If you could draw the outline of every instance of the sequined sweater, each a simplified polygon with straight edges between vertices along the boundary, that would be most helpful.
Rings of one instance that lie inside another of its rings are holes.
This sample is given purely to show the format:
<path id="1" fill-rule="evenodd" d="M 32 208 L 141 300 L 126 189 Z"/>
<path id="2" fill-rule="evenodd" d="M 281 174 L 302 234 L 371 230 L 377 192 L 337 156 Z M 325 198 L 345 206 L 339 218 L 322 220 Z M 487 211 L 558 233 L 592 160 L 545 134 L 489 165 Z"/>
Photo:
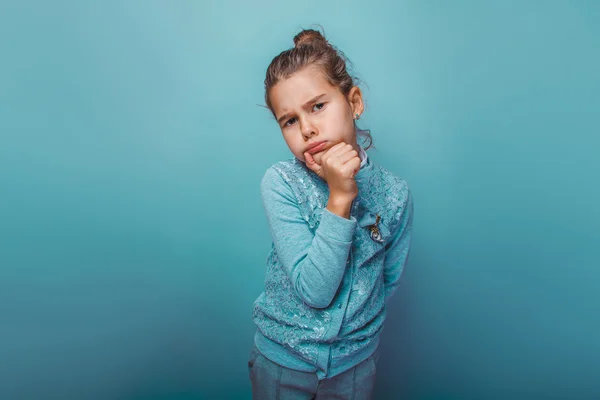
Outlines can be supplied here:
<path id="1" fill-rule="evenodd" d="M 260 185 L 260 189 L 272 239 L 265 276 L 265 289 L 254 302 L 252 317 L 257 328 L 254 338 L 255 345 L 264 356 L 285 367 L 308 372 L 316 372 L 319 379 L 329 378 L 339 374 L 365 360 L 377 349 L 386 314 L 386 304 L 397 288 L 409 255 L 413 212 L 412 196 L 406 181 L 367 158 L 355 177 L 359 191 L 351 206 L 350 220 L 330 212 L 326 207 L 329 191 L 327 183 L 307 168 L 303 162 L 295 158 L 274 164 L 266 170 Z"/>

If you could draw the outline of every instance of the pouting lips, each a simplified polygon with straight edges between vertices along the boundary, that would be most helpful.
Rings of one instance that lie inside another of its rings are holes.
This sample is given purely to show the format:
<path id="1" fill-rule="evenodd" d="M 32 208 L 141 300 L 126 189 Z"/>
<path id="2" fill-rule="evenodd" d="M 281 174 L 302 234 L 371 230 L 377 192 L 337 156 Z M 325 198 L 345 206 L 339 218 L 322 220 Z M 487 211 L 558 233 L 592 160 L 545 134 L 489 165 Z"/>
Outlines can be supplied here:
<path id="1" fill-rule="evenodd" d="M 311 155 L 319 152 L 323 150 L 327 146 L 327 142 L 323 142 L 314 147 L 307 151 L 311 154 Z"/>

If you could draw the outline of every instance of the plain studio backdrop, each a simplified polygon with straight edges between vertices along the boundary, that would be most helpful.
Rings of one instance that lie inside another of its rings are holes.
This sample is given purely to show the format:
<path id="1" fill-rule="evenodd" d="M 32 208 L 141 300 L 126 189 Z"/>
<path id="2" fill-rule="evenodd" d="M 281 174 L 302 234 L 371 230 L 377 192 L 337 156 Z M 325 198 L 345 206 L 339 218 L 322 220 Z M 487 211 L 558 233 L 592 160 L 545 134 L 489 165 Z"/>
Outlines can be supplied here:
<path id="1" fill-rule="evenodd" d="M 600 4 L 593 1 L 308 1 L 298 2 L 189 1 L 59 2 L 2 2 L 0 16 L 0 399 L 250 399 L 247 360 L 253 343 L 252 303 L 262 290 L 270 237 L 259 193 L 259 182 L 269 165 L 292 156 L 263 102 L 264 73 L 272 57 L 293 45 L 292 38 L 301 29 L 323 25 L 327 38 L 346 53 L 363 85 L 368 106 L 359 126 L 372 129 L 376 148 L 368 153 L 375 161 L 407 180 L 413 191 L 415 212 L 412 253 L 399 290 L 388 309 L 377 382 L 377 399 L 588 399 L 600 397 L 600 309 L 599 225 Z"/>

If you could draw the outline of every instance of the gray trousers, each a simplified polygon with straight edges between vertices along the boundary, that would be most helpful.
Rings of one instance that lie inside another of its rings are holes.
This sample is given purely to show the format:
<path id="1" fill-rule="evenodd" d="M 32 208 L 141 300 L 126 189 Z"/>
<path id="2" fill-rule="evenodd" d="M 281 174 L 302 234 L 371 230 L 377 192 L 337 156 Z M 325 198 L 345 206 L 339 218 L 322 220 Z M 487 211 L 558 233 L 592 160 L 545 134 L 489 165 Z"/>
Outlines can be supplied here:
<path id="1" fill-rule="evenodd" d="M 250 355 L 248 366 L 252 388 L 252 400 L 314 400 L 336 399 L 353 400 L 365 400 L 373 398 L 374 388 L 376 377 L 376 366 L 379 356 L 379 348 L 366 360 L 336 376 L 319 381 L 315 372 L 303 372 L 287 368 L 273 362 L 265 357 L 254 347 Z"/>

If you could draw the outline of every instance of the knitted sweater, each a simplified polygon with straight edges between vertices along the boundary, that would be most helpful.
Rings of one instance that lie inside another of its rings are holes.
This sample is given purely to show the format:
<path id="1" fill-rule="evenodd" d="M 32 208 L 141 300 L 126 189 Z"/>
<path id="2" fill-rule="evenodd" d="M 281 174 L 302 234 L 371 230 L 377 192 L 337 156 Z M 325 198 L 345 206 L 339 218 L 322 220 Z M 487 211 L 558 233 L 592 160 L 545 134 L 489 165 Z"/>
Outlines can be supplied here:
<path id="1" fill-rule="evenodd" d="M 263 203 L 273 240 L 267 262 L 265 290 L 254 302 L 253 319 L 257 329 L 254 340 L 257 348 L 264 356 L 285 367 L 308 372 L 316 372 L 319 379 L 330 378 L 365 360 L 377 349 L 386 314 L 386 302 L 396 290 L 409 254 L 413 211 L 412 197 L 407 182 L 365 157 L 362 166 L 355 177 L 359 191 L 352 204 L 350 220 L 330 212 L 326 207 L 329 193 L 328 184 L 296 158 L 273 164 L 265 173 L 260 186 Z"/>

